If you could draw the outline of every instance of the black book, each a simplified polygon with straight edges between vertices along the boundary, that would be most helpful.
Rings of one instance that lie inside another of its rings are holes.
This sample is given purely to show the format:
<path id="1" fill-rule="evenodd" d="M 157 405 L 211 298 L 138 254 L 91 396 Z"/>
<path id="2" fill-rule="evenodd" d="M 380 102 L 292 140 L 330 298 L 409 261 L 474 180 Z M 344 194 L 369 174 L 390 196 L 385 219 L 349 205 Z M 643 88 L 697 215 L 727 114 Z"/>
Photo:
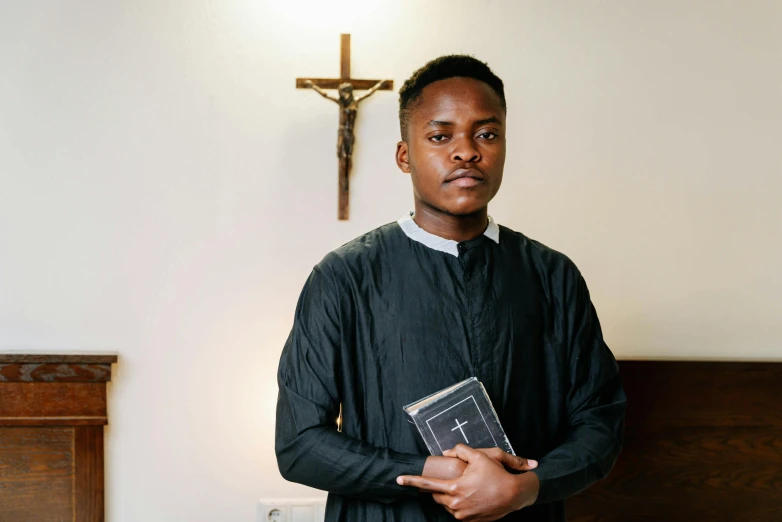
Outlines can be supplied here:
<path id="1" fill-rule="evenodd" d="M 515 455 L 488 396 L 483 386 L 476 378 L 472 377 L 404 407 L 405 411 L 419 430 L 431 454 L 438 456 L 460 443 L 476 448 L 485 448 L 498 447 L 508 453 Z"/>

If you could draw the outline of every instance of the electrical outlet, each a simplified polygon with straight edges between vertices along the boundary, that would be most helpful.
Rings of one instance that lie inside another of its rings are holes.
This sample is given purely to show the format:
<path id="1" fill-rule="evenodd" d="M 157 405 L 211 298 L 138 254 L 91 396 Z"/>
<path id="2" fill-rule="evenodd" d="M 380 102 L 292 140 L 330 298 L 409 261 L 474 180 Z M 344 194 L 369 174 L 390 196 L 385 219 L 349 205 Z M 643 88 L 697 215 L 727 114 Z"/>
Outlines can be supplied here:
<path id="1" fill-rule="evenodd" d="M 267 518 L 269 522 L 287 522 L 283 513 L 281 509 L 277 508 L 273 508 L 267 513 Z"/>
<path id="2" fill-rule="evenodd" d="M 257 514 L 256 522 L 289 522 L 289 506 L 282 503 L 269 500 L 260 502 Z"/>
<path id="3" fill-rule="evenodd" d="M 324 522 L 326 498 L 304 498 L 302 499 L 262 499 L 259 501 L 256 522 Z"/>

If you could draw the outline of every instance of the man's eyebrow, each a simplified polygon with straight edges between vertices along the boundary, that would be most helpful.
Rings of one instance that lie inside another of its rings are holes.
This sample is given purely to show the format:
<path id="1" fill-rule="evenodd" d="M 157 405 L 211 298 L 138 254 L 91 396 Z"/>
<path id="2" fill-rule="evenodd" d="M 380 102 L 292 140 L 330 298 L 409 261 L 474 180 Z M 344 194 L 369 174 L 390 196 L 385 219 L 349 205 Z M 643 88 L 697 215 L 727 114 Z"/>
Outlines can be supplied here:
<path id="1" fill-rule="evenodd" d="M 476 121 L 474 125 L 476 126 L 480 126 L 492 123 L 496 124 L 501 125 L 502 123 L 500 119 L 494 116 L 488 118 Z"/>
<path id="2" fill-rule="evenodd" d="M 474 122 L 473 126 L 482 126 L 488 124 L 494 124 L 501 125 L 502 121 L 496 116 L 492 116 L 487 118 L 479 120 Z M 435 120 L 431 120 L 426 123 L 425 127 L 446 127 L 455 126 L 454 122 L 448 121 Z"/>
<path id="3" fill-rule="evenodd" d="M 455 123 L 449 121 L 430 120 L 426 125 L 428 127 L 453 126 L 454 124 Z"/>

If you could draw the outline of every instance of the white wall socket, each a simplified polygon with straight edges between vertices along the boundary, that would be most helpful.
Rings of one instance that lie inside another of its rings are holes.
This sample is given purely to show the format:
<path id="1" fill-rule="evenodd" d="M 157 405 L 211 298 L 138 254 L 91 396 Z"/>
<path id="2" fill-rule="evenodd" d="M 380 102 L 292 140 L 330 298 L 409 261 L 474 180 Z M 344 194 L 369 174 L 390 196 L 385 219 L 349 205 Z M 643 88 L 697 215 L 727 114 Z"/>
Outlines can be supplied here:
<path id="1" fill-rule="evenodd" d="M 263 499 L 259 500 L 256 522 L 324 522 L 326 498 L 317 498 L 277 499 Z"/>

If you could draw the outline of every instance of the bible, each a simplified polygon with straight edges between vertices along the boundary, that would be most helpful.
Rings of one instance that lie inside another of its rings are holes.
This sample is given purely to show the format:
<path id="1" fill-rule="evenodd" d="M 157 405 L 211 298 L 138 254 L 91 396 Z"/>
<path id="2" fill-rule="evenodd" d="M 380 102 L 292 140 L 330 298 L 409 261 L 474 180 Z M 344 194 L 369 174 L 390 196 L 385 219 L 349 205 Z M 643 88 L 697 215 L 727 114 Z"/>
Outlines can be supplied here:
<path id="1" fill-rule="evenodd" d="M 508 453 L 515 454 L 498 418 L 484 387 L 477 378 L 473 377 L 426 397 L 403 408 L 417 428 L 432 455 L 441 456 L 443 452 L 461 443 L 465 444 L 473 448 L 485 448 L 498 447 Z"/>

